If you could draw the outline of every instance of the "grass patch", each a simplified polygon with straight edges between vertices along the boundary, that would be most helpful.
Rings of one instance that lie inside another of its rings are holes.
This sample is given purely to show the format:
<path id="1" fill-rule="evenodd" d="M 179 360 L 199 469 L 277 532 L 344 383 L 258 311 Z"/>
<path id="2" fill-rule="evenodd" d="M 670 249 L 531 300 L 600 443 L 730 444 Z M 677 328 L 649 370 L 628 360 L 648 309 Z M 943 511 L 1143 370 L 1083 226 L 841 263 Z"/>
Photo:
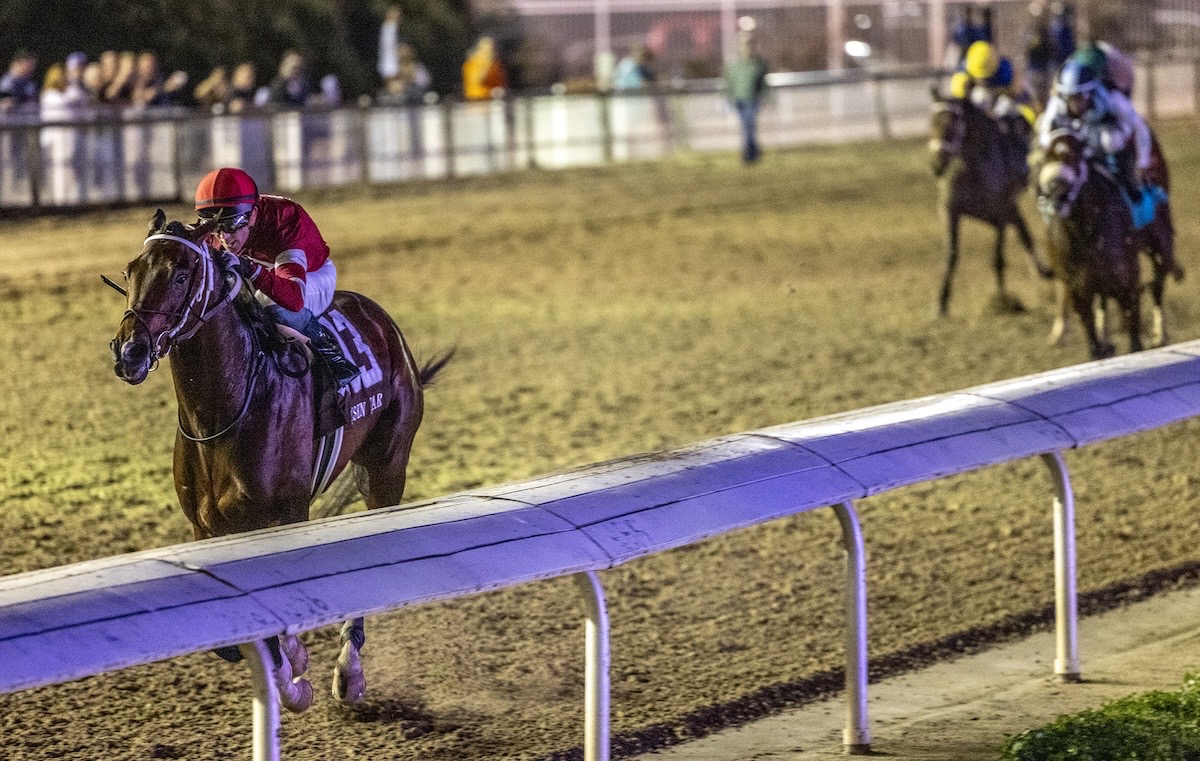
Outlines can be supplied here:
<path id="1" fill-rule="evenodd" d="M 1192 761 L 1200 758 L 1200 674 L 1188 674 L 1181 689 L 1174 692 L 1157 691 L 1123 698 L 1099 708 L 1061 717 L 1047 726 L 1027 731 L 1009 741 L 1002 753 L 1003 761 L 1123 761 L 1135 759 L 1139 761 Z"/>

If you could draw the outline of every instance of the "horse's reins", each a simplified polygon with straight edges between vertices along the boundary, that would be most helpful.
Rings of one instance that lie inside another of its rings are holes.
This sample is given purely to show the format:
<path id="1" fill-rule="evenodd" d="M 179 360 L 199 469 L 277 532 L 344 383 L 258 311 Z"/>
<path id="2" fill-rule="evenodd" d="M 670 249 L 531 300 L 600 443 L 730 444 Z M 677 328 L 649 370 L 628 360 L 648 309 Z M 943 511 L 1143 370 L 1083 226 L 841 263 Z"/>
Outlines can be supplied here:
<path id="1" fill-rule="evenodd" d="M 173 346 L 194 336 L 211 318 L 232 301 L 239 291 L 240 287 L 230 287 L 226 296 L 210 308 L 210 302 L 218 280 L 216 265 L 207 244 L 199 245 L 189 239 L 174 235 L 159 233 L 147 237 L 145 241 L 158 240 L 167 240 L 183 244 L 196 253 L 202 266 L 198 285 L 183 309 L 170 313 L 142 308 L 131 308 L 126 311 L 126 316 L 131 316 L 145 328 L 151 339 L 151 361 L 156 364 L 160 357 L 167 356 Z M 223 436 L 235 428 L 244 418 L 248 411 L 255 387 L 259 369 L 265 354 L 258 346 L 257 340 L 251 331 L 251 339 L 256 355 L 247 375 L 247 392 L 238 416 L 227 426 L 217 433 L 209 436 L 193 436 L 185 430 L 181 413 L 178 418 L 179 431 L 184 438 L 195 443 L 208 443 Z M 155 337 L 141 313 L 179 315 L 178 322 L 172 327 L 164 330 Z M 193 310 L 202 299 L 202 304 L 196 314 L 195 325 L 185 331 L 184 327 L 192 317 Z M 165 336 L 167 345 L 160 351 L 159 346 Z"/>

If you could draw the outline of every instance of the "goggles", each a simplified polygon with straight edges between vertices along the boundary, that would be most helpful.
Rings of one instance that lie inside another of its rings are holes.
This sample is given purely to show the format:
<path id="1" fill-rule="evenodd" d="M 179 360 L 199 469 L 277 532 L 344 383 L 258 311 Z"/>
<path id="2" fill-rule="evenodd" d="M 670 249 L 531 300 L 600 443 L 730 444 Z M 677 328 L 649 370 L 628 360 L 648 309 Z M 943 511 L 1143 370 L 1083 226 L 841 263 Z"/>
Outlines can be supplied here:
<path id="1" fill-rule="evenodd" d="M 253 208 L 240 213 L 227 215 L 228 209 L 218 208 L 210 210 L 202 210 L 199 214 L 200 218 L 206 221 L 215 221 L 215 232 L 226 234 L 235 232 L 245 227 L 249 224 Z"/>

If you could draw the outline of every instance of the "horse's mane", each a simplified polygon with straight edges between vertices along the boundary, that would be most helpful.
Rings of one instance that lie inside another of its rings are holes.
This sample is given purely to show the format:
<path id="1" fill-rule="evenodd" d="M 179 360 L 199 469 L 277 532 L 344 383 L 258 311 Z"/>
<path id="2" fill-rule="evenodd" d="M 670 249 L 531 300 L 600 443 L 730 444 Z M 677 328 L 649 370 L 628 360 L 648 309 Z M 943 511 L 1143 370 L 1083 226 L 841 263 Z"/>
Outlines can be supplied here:
<path id="1" fill-rule="evenodd" d="M 254 297 L 253 289 L 241 280 L 241 290 L 232 303 L 242 321 L 254 335 L 259 346 L 270 353 L 284 353 L 288 347 L 288 342 L 280 333 L 276 324 L 266 312 L 261 303 Z M 228 274 L 227 270 L 222 269 L 223 274 Z"/>
<path id="2" fill-rule="evenodd" d="M 230 287 L 240 287 L 240 291 L 233 299 L 233 305 L 242 321 L 249 329 L 260 347 L 271 353 L 284 353 L 288 347 L 288 342 L 280 333 L 275 323 L 254 296 L 253 289 L 243 280 L 236 277 L 229 258 L 219 252 L 213 252 L 213 258 L 219 273 Z M 159 233 L 178 236 L 191 240 L 197 228 L 177 220 L 171 220 L 160 227 Z"/>

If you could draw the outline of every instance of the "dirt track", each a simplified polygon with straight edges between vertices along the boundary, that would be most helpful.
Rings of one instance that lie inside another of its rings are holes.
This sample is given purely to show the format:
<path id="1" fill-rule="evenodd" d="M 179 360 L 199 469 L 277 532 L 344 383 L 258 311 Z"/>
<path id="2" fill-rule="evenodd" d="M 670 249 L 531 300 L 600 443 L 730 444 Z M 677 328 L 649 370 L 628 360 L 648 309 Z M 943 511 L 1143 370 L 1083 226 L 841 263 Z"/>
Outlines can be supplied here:
<path id="1" fill-rule="evenodd" d="M 1081 361 L 1086 353 L 1076 330 L 1067 348 L 1048 347 L 1049 293 L 1014 250 L 1009 280 L 1030 311 L 1001 317 L 991 311 L 990 239 L 970 226 L 950 319 L 932 318 L 942 257 L 931 183 L 919 143 L 777 153 L 747 172 L 730 157 L 683 159 L 665 164 L 503 178 L 307 200 L 335 252 L 343 287 L 372 295 L 394 314 L 419 356 L 457 344 L 457 360 L 427 398 L 427 417 L 414 451 L 409 496 L 416 499 L 777 423 L 973 385 Z M 96 275 L 116 275 L 137 250 L 150 211 L 0 225 L 0 373 L 11 390 L 0 399 L 0 573 L 10 573 L 188 540 L 191 532 L 175 503 L 169 472 L 175 408 L 167 372 L 129 389 L 112 375 L 106 346 L 124 307 Z M 795 699 L 789 688 L 841 664 L 840 556 L 834 516 L 819 513 L 778 522 L 605 572 L 613 627 L 613 730 L 664 742 Z M 567 580 L 402 612 L 368 622 L 369 703 L 349 714 L 321 699 L 309 714 L 284 719 L 284 751 L 287 758 L 534 758 L 576 747 L 582 734 L 582 607 Z M 861 505 L 870 560 L 871 653 L 878 657 L 1045 606 L 1053 596 L 1048 481 L 1039 463 L 1029 462 L 897 491 Z M 250 733 L 246 670 L 199 655 L 0 699 L 1 756 L 22 759 L 244 758 Z M 1200 423 L 1187 424 L 1067 455 L 1076 479 L 1081 587 L 1085 591 L 1197 559 Z M 1162 131 L 1174 172 L 1181 257 L 1192 277 L 1170 291 L 1170 324 L 1177 341 L 1199 337 L 1199 123 L 1185 121 Z M 308 634 L 322 698 L 336 631 Z"/>

